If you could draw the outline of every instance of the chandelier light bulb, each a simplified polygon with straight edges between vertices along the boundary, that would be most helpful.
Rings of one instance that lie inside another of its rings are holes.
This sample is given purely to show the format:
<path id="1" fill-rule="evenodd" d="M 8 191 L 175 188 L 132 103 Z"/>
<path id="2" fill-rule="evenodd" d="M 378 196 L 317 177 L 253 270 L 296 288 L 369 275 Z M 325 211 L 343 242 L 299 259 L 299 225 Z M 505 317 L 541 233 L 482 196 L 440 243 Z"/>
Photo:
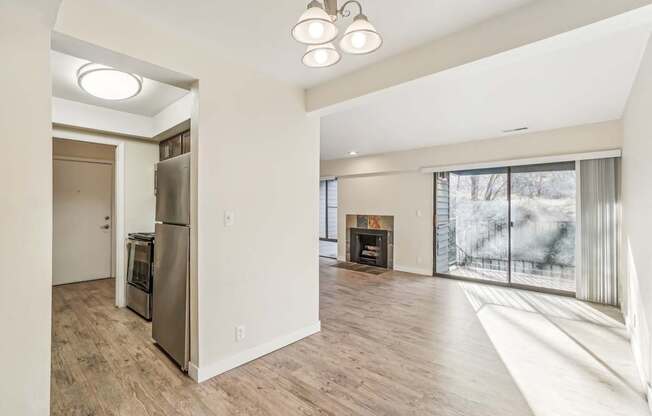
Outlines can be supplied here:
<path id="1" fill-rule="evenodd" d="M 358 49 L 362 49 L 365 45 L 367 41 L 367 37 L 364 32 L 355 32 L 351 37 L 351 44 L 354 48 Z"/>
<path id="2" fill-rule="evenodd" d="M 328 60 L 328 53 L 323 49 L 319 49 L 314 52 L 314 59 L 317 64 L 322 65 Z"/>
<path id="3" fill-rule="evenodd" d="M 325 30 L 324 25 L 322 22 L 318 21 L 314 21 L 309 24 L 308 28 L 308 32 L 311 38 L 316 40 L 321 38 L 323 35 Z"/>

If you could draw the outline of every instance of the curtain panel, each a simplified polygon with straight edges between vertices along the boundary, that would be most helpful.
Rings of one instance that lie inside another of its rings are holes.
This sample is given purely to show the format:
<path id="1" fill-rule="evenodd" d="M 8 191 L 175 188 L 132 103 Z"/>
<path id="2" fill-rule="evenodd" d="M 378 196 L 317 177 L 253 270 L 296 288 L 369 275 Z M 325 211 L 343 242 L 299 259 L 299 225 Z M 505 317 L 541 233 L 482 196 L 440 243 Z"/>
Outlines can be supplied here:
<path id="1" fill-rule="evenodd" d="M 578 299 L 603 304 L 618 305 L 618 266 L 619 244 L 619 218 L 617 176 L 617 164 L 615 158 L 584 160 L 579 162 L 580 184 L 579 190 L 580 204 L 579 214 L 580 220 L 580 266 L 577 272 L 577 286 L 576 295 Z"/>

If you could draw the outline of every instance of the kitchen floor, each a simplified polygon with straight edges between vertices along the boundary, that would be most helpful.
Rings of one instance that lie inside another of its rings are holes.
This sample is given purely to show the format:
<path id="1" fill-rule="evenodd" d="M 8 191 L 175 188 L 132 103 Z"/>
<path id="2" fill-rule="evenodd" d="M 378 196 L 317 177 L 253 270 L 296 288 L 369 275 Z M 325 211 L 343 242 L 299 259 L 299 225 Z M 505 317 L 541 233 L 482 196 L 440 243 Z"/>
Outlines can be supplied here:
<path id="1" fill-rule="evenodd" d="M 181 373 L 151 341 L 151 325 L 127 309 L 113 307 L 114 280 L 106 280 L 53 287 L 52 408 L 53 415 L 353 415 L 482 415 L 521 416 L 545 414 L 545 398 L 555 397 L 555 389 L 565 390 L 563 379 L 537 399 L 538 390 L 528 388 L 525 370 L 545 371 L 546 363 L 534 356 L 546 348 L 546 339 L 529 341 L 541 343 L 533 352 L 513 350 L 505 337 L 517 337 L 518 343 L 525 339 L 500 320 L 512 314 L 508 305 L 482 307 L 496 299 L 506 300 L 504 293 L 485 293 L 482 288 L 446 279 L 426 277 L 397 272 L 374 275 L 333 267 L 335 261 L 321 258 L 320 263 L 320 305 L 322 332 L 198 385 Z M 600 402 L 578 410 L 591 415 L 616 415 L 620 409 L 640 408 L 637 403 L 624 408 L 619 400 L 641 400 L 630 374 L 631 366 L 627 354 L 615 360 L 601 360 L 613 373 L 585 370 L 588 358 L 575 351 L 578 363 L 561 363 L 575 369 L 573 377 L 594 377 L 615 393 L 607 397 L 615 401 L 607 404 Z M 621 331 L 618 323 L 605 312 L 595 311 L 609 325 L 601 326 L 588 318 L 580 334 L 586 345 L 611 333 L 610 344 Z M 585 319 L 580 315 L 563 327 L 570 331 Z M 563 414 L 575 414 L 574 409 L 566 409 Z M 517 310 L 519 320 L 525 311 Z M 615 350 L 601 349 L 600 354 Z"/>

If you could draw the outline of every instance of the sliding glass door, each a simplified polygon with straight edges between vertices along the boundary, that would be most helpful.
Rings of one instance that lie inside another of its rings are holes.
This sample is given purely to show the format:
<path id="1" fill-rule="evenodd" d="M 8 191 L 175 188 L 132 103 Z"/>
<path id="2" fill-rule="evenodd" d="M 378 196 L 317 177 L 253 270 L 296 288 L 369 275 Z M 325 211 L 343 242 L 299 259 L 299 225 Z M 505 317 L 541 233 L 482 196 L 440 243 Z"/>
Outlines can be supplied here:
<path id="1" fill-rule="evenodd" d="M 575 291 L 575 216 L 576 192 L 574 163 L 566 163 L 435 173 L 435 273 L 468 279 L 570 292 Z"/>
<path id="2" fill-rule="evenodd" d="M 508 207 L 507 186 L 508 176 L 506 168 L 496 169 L 450 172 L 439 178 L 440 186 L 447 182 L 447 189 L 442 188 L 438 193 L 438 215 L 447 209 L 446 224 L 442 222 L 439 230 L 440 238 L 446 240 L 440 242 L 440 246 L 446 245 L 446 253 L 438 259 L 437 264 L 442 266 L 439 272 L 469 278 L 502 282 L 508 282 L 508 241 Z M 445 255 L 446 261 L 442 261 Z"/>
<path id="3" fill-rule="evenodd" d="M 511 167 L 511 281 L 516 284 L 571 292 L 575 292 L 575 249 L 576 227 L 576 189 L 575 162 L 566 163 Z"/>

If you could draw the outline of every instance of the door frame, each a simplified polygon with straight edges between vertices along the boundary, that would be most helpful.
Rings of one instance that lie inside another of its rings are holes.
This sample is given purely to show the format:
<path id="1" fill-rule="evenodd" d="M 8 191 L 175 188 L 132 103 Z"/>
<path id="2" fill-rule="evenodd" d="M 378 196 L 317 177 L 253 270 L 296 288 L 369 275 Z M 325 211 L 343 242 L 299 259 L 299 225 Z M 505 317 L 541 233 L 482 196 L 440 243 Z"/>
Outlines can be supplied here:
<path id="1" fill-rule="evenodd" d="M 116 272 L 115 256 L 117 247 L 113 244 L 115 241 L 115 236 L 116 232 L 115 227 L 115 217 L 114 217 L 116 208 L 115 199 L 115 154 L 114 156 L 114 160 L 96 159 L 91 158 L 77 157 L 61 156 L 53 155 L 53 160 L 76 162 L 107 165 L 111 166 L 111 186 L 112 188 L 110 202 L 111 207 L 110 216 L 110 221 L 111 233 L 110 237 L 111 241 L 110 261 L 111 265 L 110 272 L 112 276 L 115 276 Z"/>
<path id="2" fill-rule="evenodd" d="M 512 166 L 522 166 L 510 164 L 506 166 L 496 166 L 496 168 L 505 168 L 507 177 L 506 190 L 507 204 L 508 258 L 507 282 L 486 280 L 437 272 L 437 264 L 436 260 L 437 252 L 437 211 L 436 207 L 437 195 L 437 174 L 440 172 L 433 172 L 431 176 L 433 180 L 433 254 L 433 276 L 457 280 L 525 290 L 570 297 L 575 297 L 577 293 L 558 289 L 527 285 L 512 282 L 512 197 L 511 192 L 512 170 Z M 579 205 L 579 188 L 577 188 L 576 195 L 576 240 L 575 254 L 576 263 L 580 262 L 578 254 L 579 247 L 577 245 L 580 224 Z M 576 186 L 580 183 L 578 167 L 579 163 L 575 160 L 576 178 Z M 577 279 L 578 268 L 576 264 L 575 271 L 575 278 Z M 481 167 L 476 170 L 482 170 Z M 446 171 L 449 173 L 455 171 Z"/>
<path id="3" fill-rule="evenodd" d="M 126 143 L 121 140 L 87 132 L 58 131 L 53 127 L 53 133 L 52 138 L 77 141 L 115 146 L 115 154 L 113 174 L 114 187 L 113 240 L 113 250 L 116 256 L 112 256 L 113 268 L 115 271 L 115 307 L 126 307 L 126 279 L 125 240 L 126 236 L 125 219 L 125 149 Z"/>

